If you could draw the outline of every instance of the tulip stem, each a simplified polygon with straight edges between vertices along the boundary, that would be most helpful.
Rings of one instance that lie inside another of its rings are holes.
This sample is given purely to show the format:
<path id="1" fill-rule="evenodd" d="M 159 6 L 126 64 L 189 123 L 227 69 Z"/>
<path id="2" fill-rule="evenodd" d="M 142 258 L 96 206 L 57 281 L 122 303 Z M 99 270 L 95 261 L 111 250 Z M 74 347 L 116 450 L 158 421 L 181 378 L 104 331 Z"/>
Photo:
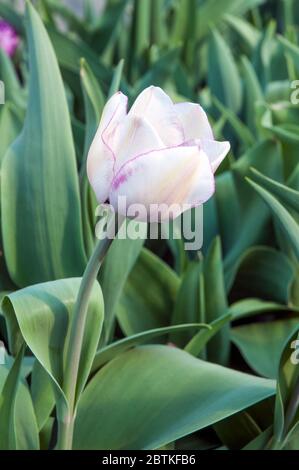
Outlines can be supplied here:
<path id="1" fill-rule="evenodd" d="M 83 275 L 74 309 L 72 320 L 70 327 L 70 338 L 66 356 L 65 374 L 63 388 L 68 404 L 68 411 L 62 419 L 58 421 L 58 439 L 57 448 L 61 450 L 68 450 L 72 448 L 73 434 L 74 424 L 76 412 L 76 390 L 80 360 L 90 296 L 101 265 L 106 254 L 114 238 L 112 234 L 116 236 L 116 234 L 123 222 L 124 218 L 118 220 L 118 227 L 114 230 L 117 216 L 113 216 L 107 227 L 106 237 L 98 242 L 95 247 L 94 251 L 90 258 Z M 113 228 L 113 232 L 110 232 Z"/>
<path id="2" fill-rule="evenodd" d="M 285 418 L 285 430 L 286 434 L 289 431 L 299 409 L 299 377 L 298 377 L 294 387 L 292 395 L 288 406 L 286 411 Z"/>

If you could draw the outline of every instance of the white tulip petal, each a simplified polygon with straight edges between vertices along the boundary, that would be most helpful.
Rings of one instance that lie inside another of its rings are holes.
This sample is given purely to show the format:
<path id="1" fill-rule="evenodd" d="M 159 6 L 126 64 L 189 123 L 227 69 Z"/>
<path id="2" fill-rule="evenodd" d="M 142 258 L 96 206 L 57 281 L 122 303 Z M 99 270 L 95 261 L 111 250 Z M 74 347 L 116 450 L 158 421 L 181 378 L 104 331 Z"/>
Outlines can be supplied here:
<path id="1" fill-rule="evenodd" d="M 213 140 L 200 140 L 200 148 L 205 152 L 208 157 L 212 167 L 213 172 L 215 172 L 228 153 L 230 149 L 230 143 L 226 141 L 220 142 Z"/>
<path id="2" fill-rule="evenodd" d="M 147 214 L 135 216 L 137 220 L 156 222 L 163 221 L 176 217 L 183 211 L 191 207 L 197 206 L 203 203 L 211 197 L 215 190 L 214 178 L 210 163 L 205 153 L 196 146 L 189 147 L 185 146 L 179 146 L 149 153 L 138 157 L 126 163 L 116 175 L 113 181 L 110 194 L 110 202 L 116 211 L 133 216 L 128 210 L 132 210 L 133 204 L 140 204 L 146 208 Z M 124 208 L 120 202 L 122 197 L 126 197 L 126 204 Z"/>
<path id="3" fill-rule="evenodd" d="M 208 120 L 206 113 L 200 105 L 191 103 L 178 103 L 174 105 L 184 131 L 185 141 L 190 141 L 196 139 L 203 139 L 214 140 L 213 132 Z"/>
<path id="4" fill-rule="evenodd" d="M 114 169 L 115 173 L 120 169 L 123 164 L 141 154 L 145 154 L 154 150 L 160 150 L 166 147 L 165 146 L 153 126 L 145 119 L 141 117 L 132 115 L 127 115 L 118 126 L 115 133 L 115 137 L 113 141 L 113 149 L 116 156 L 116 164 Z"/>
<path id="5" fill-rule="evenodd" d="M 107 199 L 109 194 L 109 190 L 113 177 L 113 170 L 115 162 L 115 155 L 113 151 L 113 140 L 116 128 L 121 120 L 127 115 L 127 97 L 121 93 L 117 93 L 111 97 L 104 108 L 99 126 L 90 148 L 87 160 L 87 172 L 90 183 L 94 190 L 98 201 L 104 203 Z"/>
<path id="6" fill-rule="evenodd" d="M 152 86 L 143 91 L 137 98 L 128 115 L 143 117 L 153 126 L 166 146 L 173 146 L 182 144 L 184 140 L 184 134 L 182 126 L 176 112 L 175 106 L 170 98 L 161 88 Z"/>

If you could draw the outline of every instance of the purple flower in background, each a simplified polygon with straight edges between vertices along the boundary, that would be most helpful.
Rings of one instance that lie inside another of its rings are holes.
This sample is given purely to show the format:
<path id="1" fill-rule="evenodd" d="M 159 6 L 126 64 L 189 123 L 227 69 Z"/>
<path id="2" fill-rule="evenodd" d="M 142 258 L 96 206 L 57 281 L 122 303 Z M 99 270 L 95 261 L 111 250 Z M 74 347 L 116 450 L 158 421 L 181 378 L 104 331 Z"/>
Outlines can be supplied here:
<path id="1" fill-rule="evenodd" d="M 5 21 L 0 19 L 0 48 L 1 48 L 8 54 L 6 55 L 12 56 L 15 52 L 16 49 L 19 43 L 19 37 L 14 29 L 10 24 Z"/>

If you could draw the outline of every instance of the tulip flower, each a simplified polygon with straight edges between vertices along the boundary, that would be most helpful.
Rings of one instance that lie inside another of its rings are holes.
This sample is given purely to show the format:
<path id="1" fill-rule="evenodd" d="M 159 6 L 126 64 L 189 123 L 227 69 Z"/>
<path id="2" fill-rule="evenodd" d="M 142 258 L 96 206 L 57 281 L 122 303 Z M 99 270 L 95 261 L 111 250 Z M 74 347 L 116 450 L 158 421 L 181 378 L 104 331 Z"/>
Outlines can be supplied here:
<path id="1" fill-rule="evenodd" d="M 0 48 L 1 48 L 5 51 L 7 55 L 12 56 L 13 56 L 17 47 L 19 43 L 19 37 L 14 29 L 10 24 L 3 20 L 0 20 Z"/>
<path id="2" fill-rule="evenodd" d="M 174 104 L 167 94 L 160 88 L 152 86 L 144 90 L 137 98 L 129 112 L 127 110 L 127 97 L 120 92 L 112 96 L 105 106 L 99 126 L 88 154 L 87 167 L 88 178 L 94 190 L 99 203 L 110 202 L 114 209 L 122 215 L 128 215 L 128 207 L 138 204 L 146 208 L 146 215 L 135 216 L 136 220 L 147 220 L 151 222 L 161 222 L 178 216 L 187 208 L 195 207 L 204 203 L 213 195 L 215 188 L 214 173 L 231 148 L 229 142 L 217 142 L 214 138 L 213 133 L 206 114 L 199 104 L 183 103 Z M 126 206 L 119 207 L 119 198 L 125 198 Z"/>

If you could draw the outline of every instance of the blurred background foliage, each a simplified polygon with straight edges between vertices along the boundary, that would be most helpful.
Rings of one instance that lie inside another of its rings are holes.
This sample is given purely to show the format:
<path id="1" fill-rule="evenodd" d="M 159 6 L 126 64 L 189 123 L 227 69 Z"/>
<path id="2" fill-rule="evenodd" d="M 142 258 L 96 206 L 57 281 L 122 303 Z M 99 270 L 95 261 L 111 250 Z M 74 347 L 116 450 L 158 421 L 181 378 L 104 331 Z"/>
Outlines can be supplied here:
<path id="1" fill-rule="evenodd" d="M 199 102 L 209 114 L 217 140 L 228 140 L 233 144 L 230 154 L 217 171 L 215 196 L 204 206 L 204 243 L 201 253 L 185 252 L 182 239 L 146 241 L 115 240 L 99 276 L 105 304 L 105 318 L 99 345 L 110 360 L 123 351 L 122 346 L 112 348 L 111 343 L 128 337 L 129 345 L 170 342 L 205 361 L 226 366 L 228 373 L 238 370 L 269 379 L 278 379 L 277 395 L 259 404 L 252 398 L 229 416 L 188 428 L 190 433 L 201 427 L 206 429 L 183 439 L 185 432 L 144 440 L 132 439 L 136 446 L 158 446 L 176 440 L 176 448 L 260 448 L 283 440 L 285 447 L 299 449 L 297 419 L 281 418 L 290 408 L 296 389 L 297 366 L 285 372 L 287 350 L 291 355 L 290 340 L 298 329 L 299 295 L 299 90 L 294 81 L 299 79 L 299 12 L 297 0 L 139 0 L 77 1 L 39 0 L 34 3 L 49 36 L 55 55 L 44 37 L 45 32 L 34 28 L 28 20 L 26 36 L 22 10 L 14 1 L 0 3 L 0 16 L 13 25 L 23 40 L 12 61 L 0 50 L 0 77 L 6 85 L 6 104 L 0 110 L 1 208 L 2 241 L 0 288 L 5 307 L 1 319 L 1 337 L 13 355 L 11 332 L 19 328 L 32 352 L 43 364 L 39 350 L 23 332 L 18 305 L 14 306 L 14 296 L 26 296 L 31 285 L 80 276 L 94 245 L 95 200 L 86 178 L 85 159 L 107 98 L 120 88 L 133 101 L 140 91 L 152 84 L 163 87 L 175 101 Z M 54 420 L 52 396 L 40 412 L 40 441 L 47 447 Z M 41 373 L 28 353 L 22 367 L 38 379 Z M 176 329 L 175 325 L 197 324 L 209 323 L 209 332 L 192 328 Z M 102 359 L 100 348 L 92 369 L 95 374 L 109 359 Z M 88 389 L 84 402 L 91 403 L 95 390 Z M 93 440 L 82 443 L 78 437 L 76 446 L 95 446 Z M 97 442 L 111 447 L 109 438 L 100 436 Z M 284 372 L 290 379 L 286 388 L 283 377 Z M 33 405 L 40 406 L 39 393 Z"/>

